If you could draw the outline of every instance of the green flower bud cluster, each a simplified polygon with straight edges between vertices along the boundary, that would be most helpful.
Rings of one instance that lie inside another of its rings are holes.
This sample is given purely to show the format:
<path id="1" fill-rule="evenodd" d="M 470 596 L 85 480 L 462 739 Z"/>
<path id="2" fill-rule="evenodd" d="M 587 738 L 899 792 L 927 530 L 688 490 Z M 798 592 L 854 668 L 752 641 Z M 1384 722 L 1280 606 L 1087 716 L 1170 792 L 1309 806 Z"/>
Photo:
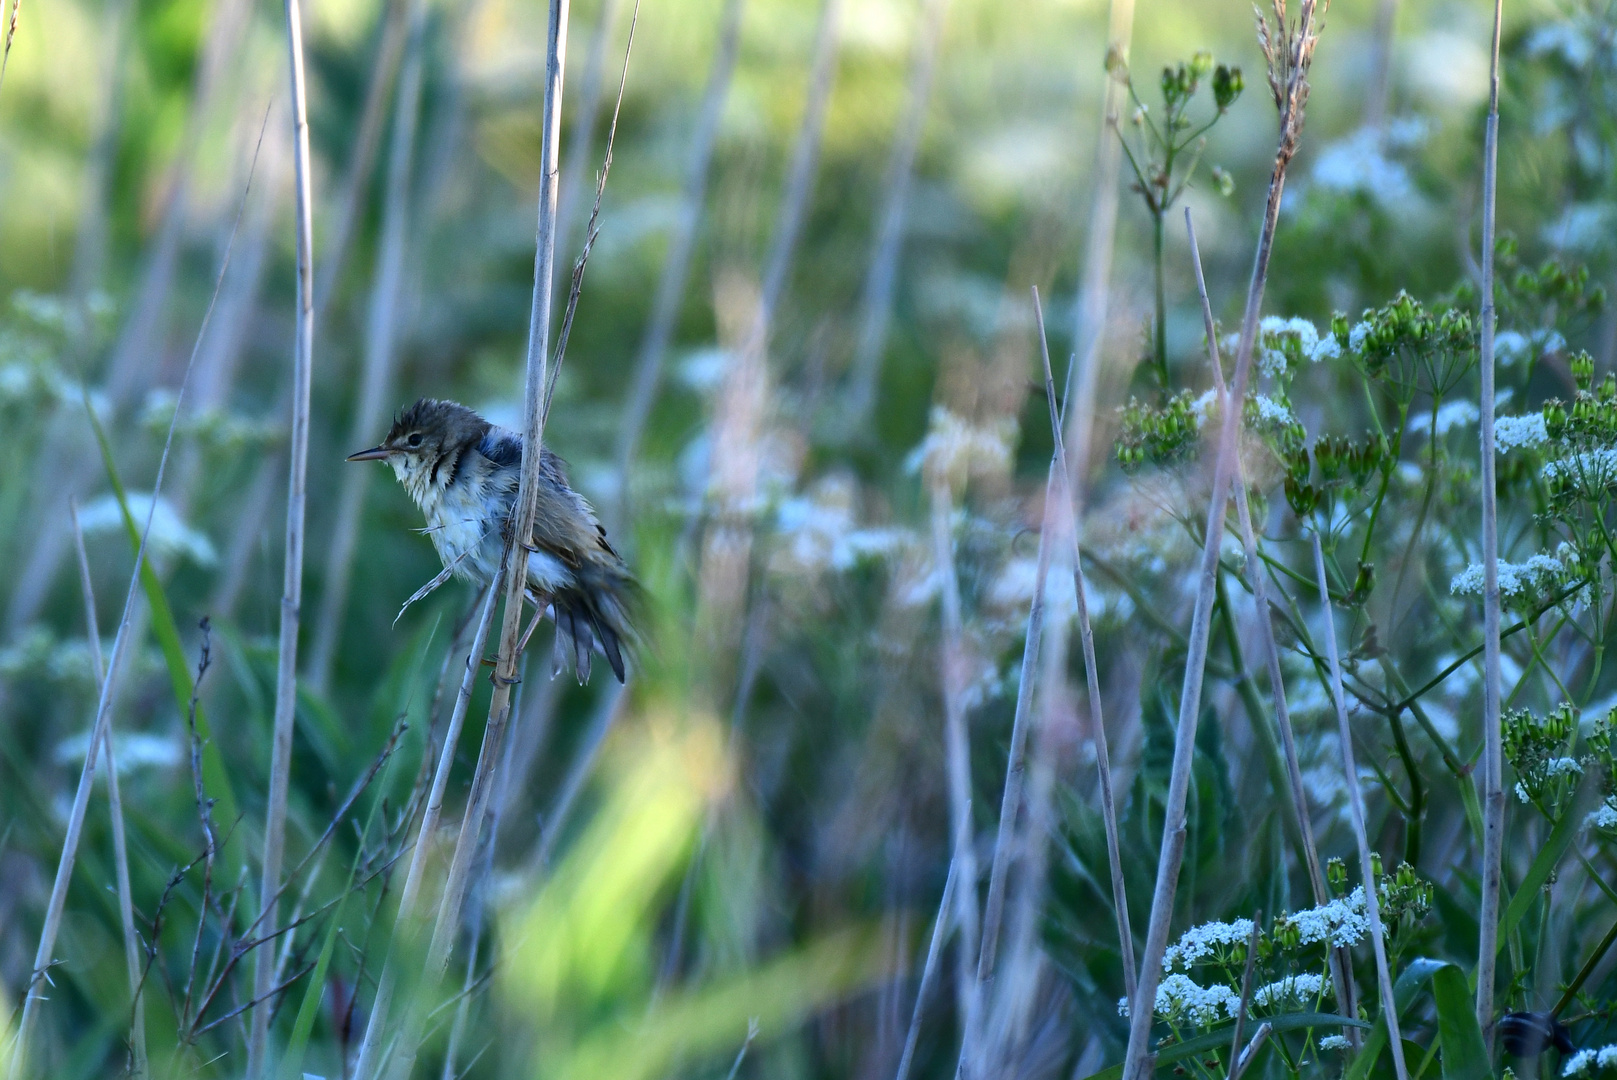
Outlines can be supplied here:
<path id="1" fill-rule="evenodd" d="M 1376 374 L 1395 362 L 1435 352 L 1457 354 L 1475 351 L 1476 346 L 1473 320 L 1468 312 L 1455 306 L 1435 312 L 1402 291 L 1393 300 L 1379 308 L 1366 310 L 1360 323 L 1350 328 L 1345 315 L 1337 314 L 1332 320 L 1332 331 L 1341 349 L 1359 357 L 1367 373 Z"/>
<path id="2" fill-rule="evenodd" d="M 1524 801 L 1555 804 L 1570 791 L 1583 767 L 1568 755 L 1578 728 L 1578 712 L 1571 704 L 1563 703 L 1542 719 L 1527 709 L 1512 709 L 1503 716 L 1503 748 L 1507 759 L 1518 776 L 1517 795 Z"/>
<path id="3" fill-rule="evenodd" d="M 1307 452 L 1299 447 L 1281 455 L 1288 470 L 1282 483 L 1288 500 L 1298 517 L 1304 517 L 1323 504 L 1336 489 L 1360 490 L 1367 486 L 1371 478 L 1393 468 L 1398 461 L 1385 435 L 1367 434 L 1362 442 L 1335 436 L 1322 436 L 1315 442 L 1312 458 L 1318 469 L 1318 481 L 1311 480 L 1312 472 Z"/>
<path id="4" fill-rule="evenodd" d="M 1181 391 L 1160 407 L 1133 398 L 1121 409 L 1122 429 L 1116 448 L 1117 458 L 1125 470 L 1131 473 L 1148 463 L 1160 466 L 1175 464 L 1192 456 L 1199 445 L 1203 417 L 1189 391 Z"/>
<path id="5" fill-rule="evenodd" d="M 1433 891 L 1430 883 L 1422 879 L 1409 863 L 1403 861 L 1390 877 L 1384 876 L 1377 866 L 1378 898 L 1381 918 L 1390 935 L 1396 935 L 1402 929 L 1411 928 L 1426 916 L 1432 905 Z"/>
<path id="6" fill-rule="evenodd" d="M 1617 708 L 1613 708 L 1596 721 L 1587 739 L 1589 758 L 1601 774 L 1601 793 L 1607 798 L 1617 797 L 1617 749 L 1614 745 L 1614 737 L 1617 733 Z"/>

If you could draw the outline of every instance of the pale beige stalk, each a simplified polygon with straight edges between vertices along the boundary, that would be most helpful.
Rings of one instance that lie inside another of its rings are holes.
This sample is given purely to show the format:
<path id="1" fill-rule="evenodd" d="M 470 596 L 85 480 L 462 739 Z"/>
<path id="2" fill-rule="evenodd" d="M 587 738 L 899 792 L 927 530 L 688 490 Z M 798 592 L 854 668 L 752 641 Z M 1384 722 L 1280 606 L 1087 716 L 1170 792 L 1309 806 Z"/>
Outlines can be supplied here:
<path id="1" fill-rule="evenodd" d="M 1338 722 L 1338 732 L 1344 777 L 1349 793 L 1350 816 L 1356 840 L 1365 897 L 1366 911 L 1375 957 L 1382 1009 L 1397 1080 L 1408 1080 L 1396 1000 L 1388 962 L 1384 930 L 1380 915 L 1380 902 L 1366 826 L 1363 795 L 1360 787 L 1342 681 L 1341 666 L 1325 564 L 1318 531 L 1311 536 L 1316 577 L 1324 610 L 1323 642 L 1329 661 L 1332 695 Z"/>
<path id="2" fill-rule="evenodd" d="M 260 880 L 260 911 L 266 937 L 274 935 L 279 926 L 274 908 L 280 891 L 295 712 L 305 524 L 305 503 L 313 347 L 312 201 L 307 105 L 300 0 L 284 0 L 287 29 L 291 109 L 294 132 L 294 185 L 296 196 L 296 311 L 291 410 L 290 450 L 277 673 L 267 807 Z M 265 1070 L 269 1020 L 273 1011 L 269 1005 L 251 1010 L 246 1075 L 254 1080 Z M 260 999 L 272 991 L 275 968 L 274 949 L 259 949 L 255 957 L 253 998 Z"/>
<path id="3" fill-rule="evenodd" d="M 1495 426 L 1495 214 L 1497 182 L 1501 29 L 1503 0 L 1496 0 L 1492 39 L 1488 111 L 1485 133 L 1482 223 L 1480 341 L 1480 475 L 1484 587 L 1483 774 L 1484 810 L 1480 925 L 1476 993 L 1477 1019 L 1491 1047 L 1493 1036 L 1495 979 L 1506 801 L 1502 785 L 1503 758 L 1501 716 L 1501 605 L 1498 575 L 1498 540 Z"/>

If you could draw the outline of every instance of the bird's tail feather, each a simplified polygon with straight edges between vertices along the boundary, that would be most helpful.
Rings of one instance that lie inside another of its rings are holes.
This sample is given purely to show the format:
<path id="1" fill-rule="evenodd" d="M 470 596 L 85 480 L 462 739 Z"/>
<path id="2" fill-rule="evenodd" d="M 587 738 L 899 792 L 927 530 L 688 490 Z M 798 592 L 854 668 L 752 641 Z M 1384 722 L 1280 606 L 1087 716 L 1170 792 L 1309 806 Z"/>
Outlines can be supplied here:
<path id="1" fill-rule="evenodd" d="M 561 673 L 570 659 L 581 684 L 589 679 L 592 651 L 598 646 L 620 684 L 626 680 L 625 651 L 632 651 L 638 639 L 634 626 L 638 591 L 633 581 L 624 574 L 605 571 L 580 576 L 576 584 L 557 591 L 550 597 L 556 633 L 553 655 L 553 675 Z"/>

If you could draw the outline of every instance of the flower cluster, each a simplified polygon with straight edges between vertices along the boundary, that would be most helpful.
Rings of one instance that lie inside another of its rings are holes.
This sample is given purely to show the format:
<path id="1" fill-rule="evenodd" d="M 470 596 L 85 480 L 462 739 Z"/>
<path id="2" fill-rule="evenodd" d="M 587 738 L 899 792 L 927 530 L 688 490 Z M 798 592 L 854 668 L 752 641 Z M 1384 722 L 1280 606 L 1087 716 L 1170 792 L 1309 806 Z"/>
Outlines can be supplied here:
<path id="1" fill-rule="evenodd" d="M 1284 948 L 1323 942 L 1332 947 L 1343 947 L 1357 945 L 1368 931 L 1368 922 L 1365 916 L 1365 894 L 1361 885 L 1349 895 L 1318 906 L 1279 917 L 1275 921 L 1273 935 L 1277 943 Z"/>
<path id="2" fill-rule="evenodd" d="M 1502 454 L 1518 449 L 1535 449 L 1543 445 L 1548 439 L 1547 425 L 1542 412 L 1528 415 L 1499 417 L 1495 419 L 1495 444 L 1497 453 Z"/>
<path id="3" fill-rule="evenodd" d="M 1497 562 L 1497 578 L 1501 598 L 1535 598 L 1552 592 L 1566 578 L 1568 566 L 1558 557 L 1540 553 L 1521 563 Z M 1484 590 L 1484 566 L 1480 563 L 1472 563 L 1451 579 L 1451 594 L 1481 596 Z"/>
<path id="4" fill-rule="evenodd" d="M 1292 1004 L 1304 1004 L 1318 1000 L 1331 989 L 1328 977 L 1318 973 L 1306 973 L 1285 977 L 1260 987 L 1254 992 L 1252 1000 L 1255 1007 L 1274 1008 Z"/>
<path id="5" fill-rule="evenodd" d="M 1005 422 L 989 427 L 980 427 L 942 407 L 933 410 L 929 432 L 925 438 L 906 458 L 905 467 L 910 474 L 920 473 L 928 477 L 943 477 L 958 483 L 971 474 L 1008 472 L 1013 460 L 1015 437 L 1014 422 Z"/>
<path id="6" fill-rule="evenodd" d="M 1295 317 L 1288 319 L 1269 315 L 1260 321 L 1256 345 L 1258 349 L 1256 359 L 1261 372 L 1272 377 L 1284 377 L 1294 373 L 1303 362 L 1316 362 L 1340 357 L 1341 345 L 1330 333 L 1322 337 L 1313 323 L 1305 319 Z"/>
<path id="7" fill-rule="evenodd" d="M 1217 963 L 1230 963 L 1244 958 L 1245 949 L 1255 927 L 1251 919 L 1237 919 L 1231 922 L 1209 922 L 1186 931 L 1176 943 L 1165 951 L 1162 963 L 1163 971 L 1171 971 L 1180 966 L 1188 970 L 1194 964 L 1210 957 Z"/>
<path id="8" fill-rule="evenodd" d="M 1159 407 L 1132 398 L 1121 410 L 1122 423 L 1116 451 L 1119 462 L 1125 470 L 1132 471 L 1149 462 L 1158 466 L 1175 464 L 1192 456 L 1200 441 L 1202 425 L 1208 414 L 1211 398 L 1200 399 L 1183 390 Z"/>
<path id="9" fill-rule="evenodd" d="M 1154 1004 L 1154 1015 L 1172 1023 L 1187 1022 L 1200 1027 L 1211 1027 L 1223 1018 L 1233 1018 L 1240 1009 L 1240 998 L 1228 986 L 1217 984 L 1204 988 L 1184 974 L 1172 974 L 1163 979 L 1157 989 Z M 1129 1000 L 1125 997 L 1118 1000 L 1118 1011 L 1121 1016 L 1129 1016 Z"/>
<path id="10" fill-rule="evenodd" d="M 1597 1076 L 1609 1070 L 1617 1070 L 1617 1043 L 1603 1047 L 1580 1050 L 1565 1061 L 1562 1077 L 1590 1077 Z"/>
<path id="11" fill-rule="evenodd" d="M 1332 320 L 1332 333 L 1340 348 L 1354 356 L 1370 375 L 1397 367 L 1400 377 L 1408 377 L 1407 367 L 1418 357 L 1427 356 L 1469 363 L 1475 356 L 1474 326 L 1470 314 L 1460 306 L 1432 311 L 1403 291 L 1393 300 L 1379 308 L 1366 310 L 1360 321 L 1350 326 L 1346 316 L 1338 314 Z"/>

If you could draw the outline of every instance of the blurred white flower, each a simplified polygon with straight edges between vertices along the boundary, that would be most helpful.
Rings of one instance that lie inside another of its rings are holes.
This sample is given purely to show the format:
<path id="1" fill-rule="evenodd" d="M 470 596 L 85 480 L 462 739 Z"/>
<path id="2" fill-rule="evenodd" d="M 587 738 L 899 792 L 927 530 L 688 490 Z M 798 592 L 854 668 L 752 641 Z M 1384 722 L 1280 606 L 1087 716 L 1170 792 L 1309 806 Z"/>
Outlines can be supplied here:
<path id="1" fill-rule="evenodd" d="M 1548 439 L 1546 423 L 1541 412 L 1527 415 L 1499 417 L 1495 419 L 1495 433 L 1496 453 L 1503 454 L 1520 447 L 1530 449 L 1543 445 Z"/>
<path id="2" fill-rule="evenodd" d="M 1008 471 L 1013 461 L 1014 422 L 1006 420 L 989 427 L 979 427 L 943 408 L 933 408 L 930 428 L 926 437 L 905 459 L 905 468 L 908 473 L 957 478 L 976 473 Z"/>
<path id="3" fill-rule="evenodd" d="M 141 767 L 173 767 L 182 761 L 181 745 L 173 737 L 141 732 L 129 733 L 119 732 L 115 734 L 114 747 L 119 773 L 123 774 Z M 55 760 L 62 765 L 82 764 L 89 744 L 89 730 L 64 739 L 57 744 L 54 753 Z M 98 756 L 98 767 L 103 761 Z"/>
<path id="4" fill-rule="evenodd" d="M 1442 436 L 1455 427 L 1467 426 L 1479 420 L 1479 410 L 1476 404 L 1464 399 L 1458 399 L 1441 405 L 1436 412 L 1436 433 Z M 1411 417 L 1408 428 L 1411 433 L 1424 432 L 1433 427 L 1433 414 L 1424 412 Z"/>
<path id="5" fill-rule="evenodd" d="M 1498 583 L 1501 597 L 1509 597 L 1522 593 L 1531 588 L 1541 588 L 1550 583 L 1567 568 L 1557 557 L 1541 553 L 1533 556 L 1523 563 L 1515 564 L 1500 560 L 1497 565 Z M 1484 584 L 1484 566 L 1480 563 L 1473 563 L 1451 579 L 1451 595 L 1482 595 Z"/>
<path id="6" fill-rule="evenodd" d="M 1225 1016 L 1233 1018 L 1240 1007 L 1240 997 L 1226 986 L 1218 985 L 1203 988 L 1183 974 L 1173 974 L 1163 979 L 1157 989 L 1154 1004 L 1155 1013 L 1166 1018 L 1189 1021 L 1197 1026 L 1207 1027 L 1219 1022 L 1221 1009 Z M 1129 1014 L 1128 998 L 1121 998 L 1118 1004 L 1118 1013 L 1126 1018 Z"/>
<path id="7" fill-rule="evenodd" d="M 1604 801 L 1596 810 L 1585 817 L 1583 824 L 1585 830 L 1617 832 L 1617 795 L 1607 797 Z"/>
<path id="8" fill-rule="evenodd" d="M 217 560 L 215 548 L 207 536 L 184 522 L 166 499 L 158 497 L 154 511 L 151 493 L 131 492 L 127 494 L 127 504 L 137 528 L 144 528 L 150 513 L 149 548 L 157 554 L 183 557 L 202 567 L 211 567 Z M 108 494 L 91 501 L 79 512 L 81 527 L 86 535 L 114 532 L 122 535 L 125 530 L 123 515 L 115 495 Z"/>
<path id="9" fill-rule="evenodd" d="M 1329 980 L 1317 972 L 1286 977 L 1262 986 L 1254 992 L 1252 1000 L 1255 1006 L 1271 1008 L 1289 1003 L 1302 1003 L 1315 1000 L 1329 989 Z"/>
<path id="10" fill-rule="evenodd" d="M 1595 1075 L 1600 1071 L 1617 1068 L 1617 1044 L 1611 1044 L 1604 1047 L 1584 1049 L 1579 1051 L 1565 1061 L 1562 1077 L 1587 1077 Z"/>
<path id="11" fill-rule="evenodd" d="M 1322 1050 L 1346 1050 L 1350 1048 L 1350 1041 L 1343 1035 L 1331 1035 L 1320 1038 L 1319 1045 Z"/>
<path id="12" fill-rule="evenodd" d="M 1326 144 L 1319 152 L 1312 170 L 1312 179 L 1322 188 L 1341 193 L 1360 193 L 1368 196 L 1387 210 L 1410 210 L 1419 198 L 1406 168 L 1385 155 L 1381 133 L 1371 128 L 1362 128 L 1345 138 Z"/>

